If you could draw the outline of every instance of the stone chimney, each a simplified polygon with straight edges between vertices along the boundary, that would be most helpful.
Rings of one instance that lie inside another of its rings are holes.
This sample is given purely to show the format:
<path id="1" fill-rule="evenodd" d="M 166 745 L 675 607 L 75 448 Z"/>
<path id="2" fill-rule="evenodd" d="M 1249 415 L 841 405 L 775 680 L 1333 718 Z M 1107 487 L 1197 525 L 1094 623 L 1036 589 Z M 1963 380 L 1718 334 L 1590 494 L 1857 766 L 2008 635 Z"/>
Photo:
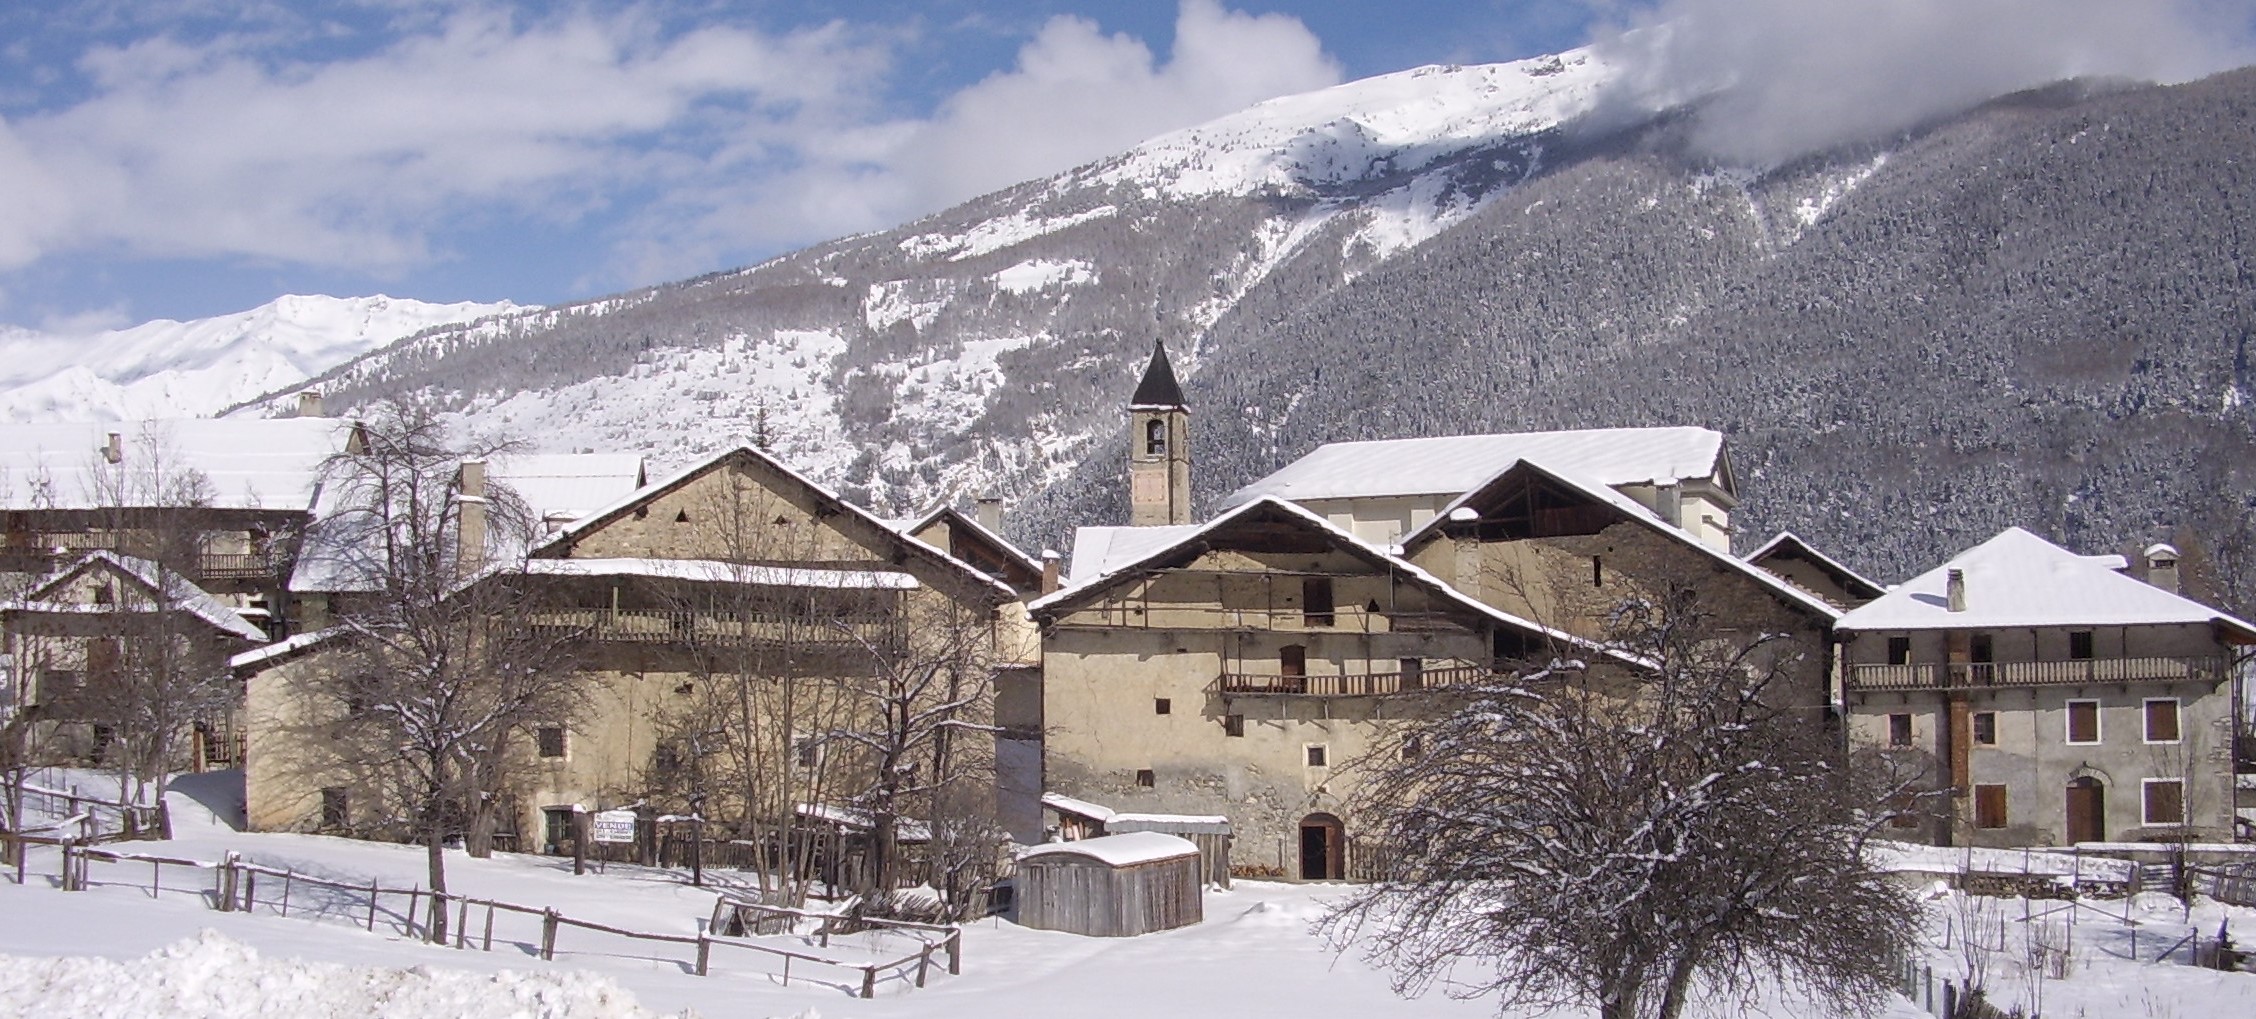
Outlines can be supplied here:
<path id="1" fill-rule="evenodd" d="M 2146 581 L 2154 587 L 2175 594 L 2180 592 L 2179 551 L 2167 543 L 2157 543 L 2145 549 L 2143 554 Z"/>
<path id="2" fill-rule="evenodd" d="M 100 452 L 105 462 L 113 465 L 121 463 L 123 457 L 122 434 L 117 432 L 109 432 L 107 436 L 105 445 Z"/>
<path id="3" fill-rule="evenodd" d="M 999 535 L 1001 531 L 1002 521 L 1002 499 L 997 495 L 983 495 L 977 498 L 975 505 L 975 519 L 980 526 Z"/>
<path id="4" fill-rule="evenodd" d="M 481 570 L 485 564 L 486 540 L 488 527 L 487 502 L 485 497 L 486 463 L 481 460 L 464 460 L 459 469 L 457 573 L 466 578 Z"/>
<path id="5" fill-rule="evenodd" d="M 1061 556 L 1054 550 L 1046 549 L 1041 552 L 1042 570 L 1041 593 L 1048 594 L 1057 591 L 1061 585 Z"/>
<path id="6" fill-rule="evenodd" d="M 317 418 L 325 416 L 322 393 L 316 389 L 309 389 L 299 392 L 296 414 L 300 418 Z"/>
<path id="7" fill-rule="evenodd" d="M 1963 569 L 1950 569 L 1947 574 L 1947 600 L 1948 610 L 1952 612 L 1966 612 L 1967 597 L 1966 584 Z"/>

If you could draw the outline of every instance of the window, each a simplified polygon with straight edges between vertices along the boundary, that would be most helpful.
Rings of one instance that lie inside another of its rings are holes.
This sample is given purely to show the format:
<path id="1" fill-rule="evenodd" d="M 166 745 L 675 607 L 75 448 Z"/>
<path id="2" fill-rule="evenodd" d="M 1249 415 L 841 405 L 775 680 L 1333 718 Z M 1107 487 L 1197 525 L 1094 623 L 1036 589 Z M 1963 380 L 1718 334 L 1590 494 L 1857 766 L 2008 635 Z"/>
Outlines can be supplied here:
<path id="1" fill-rule="evenodd" d="M 679 523 L 690 523 L 690 518 L 685 508 L 677 512 L 674 522 Z"/>
<path id="2" fill-rule="evenodd" d="M 819 766 L 821 758 L 821 743 L 816 737 L 803 736 L 794 740 L 794 764 L 801 769 L 813 769 Z"/>
<path id="3" fill-rule="evenodd" d="M 2149 698 L 2144 701 L 2144 738 L 2147 743 L 2169 744 L 2180 742 L 2179 700 L 2175 698 Z"/>
<path id="4" fill-rule="evenodd" d="M 538 756 L 545 758 L 563 758 L 566 754 L 566 737 L 564 728 L 557 726 L 545 726 L 536 729 L 536 743 Z"/>
<path id="5" fill-rule="evenodd" d="M 2185 811 L 2183 781 L 2179 779 L 2146 779 L 2143 783 L 2143 823 L 2150 825 L 2181 825 L 2185 823 Z"/>
<path id="6" fill-rule="evenodd" d="M 1972 715 L 1972 738 L 1975 745 L 1992 746 L 1997 745 L 1997 716 L 1995 712 L 1977 712 Z"/>
<path id="7" fill-rule="evenodd" d="M 1400 674 L 1400 690 L 1411 691 L 1422 689 L 1423 660 L 1419 658 L 1404 658 L 1399 660 Z"/>
<path id="8" fill-rule="evenodd" d="M 2072 744 L 2095 744 L 2101 741 L 2099 702 L 2095 700 L 2069 700 L 2067 704 L 2067 723 L 2066 742 Z"/>
<path id="9" fill-rule="evenodd" d="M 1302 586 L 1304 623 L 1308 626 L 1334 626 L 1334 600 L 1332 579 L 1328 577 L 1310 577 L 1303 580 Z"/>
<path id="10" fill-rule="evenodd" d="M 1595 555 L 1591 557 L 1591 583 L 1593 587 L 1599 587 L 1603 585 L 1604 573 L 1602 557 Z"/>
<path id="11" fill-rule="evenodd" d="M 1167 428 L 1164 419 L 1152 418 L 1145 422 L 1145 448 L 1147 456 L 1164 456 L 1167 450 Z"/>
<path id="12" fill-rule="evenodd" d="M 1240 714 L 1229 714 L 1224 717 L 1225 735 L 1229 737 L 1244 737 L 1244 716 Z"/>
<path id="13" fill-rule="evenodd" d="M 109 584 L 105 583 L 96 587 L 92 593 L 92 603 L 99 606 L 113 605 L 115 601 L 114 591 Z"/>
<path id="14" fill-rule="evenodd" d="M 1907 713 L 1897 713 L 1888 715 L 1889 727 L 1889 746 L 1896 748 L 1907 748 L 1913 745 L 1913 733 L 1912 716 Z"/>
<path id="15" fill-rule="evenodd" d="M 1975 799 L 1975 824 L 1976 828 L 1993 829 L 2007 827 L 2007 786 L 2000 784 L 1979 784 L 1974 787 Z"/>
<path id="16" fill-rule="evenodd" d="M 1135 775 L 1136 786 L 1153 789 L 1156 785 L 1156 778 L 1155 771 L 1151 769 L 1139 769 Z"/>
<path id="17" fill-rule="evenodd" d="M 1889 803 L 1890 812 L 1889 826 L 1898 829 L 1911 829 L 1919 827 L 1923 819 L 1914 800 L 1908 793 L 1892 798 Z"/>
<path id="18" fill-rule="evenodd" d="M 1975 663 L 1991 663 L 1995 661 L 1993 635 L 1986 633 L 1974 633 L 1970 637 L 1969 659 Z"/>
<path id="19" fill-rule="evenodd" d="M 1154 702 L 1155 706 L 1155 714 L 1160 715 L 1166 715 L 1171 714 L 1171 700 L 1167 698 L 1156 698 Z"/>
<path id="20" fill-rule="evenodd" d="M 1324 744 L 1306 744 L 1305 749 L 1306 766 L 1313 768 L 1328 767 L 1328 746 Z"/>
<path id="21" fill-rule="evenodd" d="M 1404 760 L 1414 760 L 1421 759 L 1423 755 L 1422 738 L 1416 734 L 1411 734 L 1403 740 L 1400 753 Z"/>
<path id="22" fill-rule="evenodd" d="M 320 828 L 329 830 L 346 828 L 349 822 L 349 798 L 347 790 L 341 787 L 327 787 L 321 789 Z"/>
<path id="23" fill-rule="evenodd" d="M 1294 644 L 1285 646 L 1280 649 L 1280 675 L 1286 677 L 1301 677 L 1306 675 L 1306 646 Z"/>
<path id="24" fill-rule="evenodd" d="M 1887 638 L 1886 664 L 1893 665 L 1908 665 L 1911 661 L 1911 638 L 1907 636 L 1894 636 Z"/>
<path id="25" fill-rule="evenodd" d="M 576 836 L 575 827 L 576 812 L 570 807 L 550 807 L 543 810 L 545 849 L 552 854 L 562 852 L 564 844 Z"/>
<path id="26" fill-rule="evenodd" d="M 2089 660 L 2094 658 L 2094 632 L 2087 630 L 2069 632 L 2069 658 L 2073 660 Z"/>

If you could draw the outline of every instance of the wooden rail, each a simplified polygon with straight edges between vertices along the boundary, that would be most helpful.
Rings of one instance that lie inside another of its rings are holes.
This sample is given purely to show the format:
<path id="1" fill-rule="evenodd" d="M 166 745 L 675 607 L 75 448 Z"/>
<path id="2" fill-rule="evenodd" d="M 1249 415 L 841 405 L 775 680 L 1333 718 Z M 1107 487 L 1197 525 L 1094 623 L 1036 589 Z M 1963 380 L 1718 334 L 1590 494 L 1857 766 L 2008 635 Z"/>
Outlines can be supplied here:
<path id="1" fill-rule="evenodd" d="M 2229 673 L 2229 661 L 2223 657 L 2138 657 L 2029 662 L 1874 664 L 1851 664 L 1847 682 L 1851 690 L 1878 690 L 1949 689 L 2156 681 L 2221 682 Z"/>
<path id="2" fill-rule="evenodd" d="M 894 620 L 879 618 L 822 619 L 750 613 L 648 610 L 559 609 L 531 613 L 527 621 L 535 628 L 577 631 L 590 640 L 620 643 L 744 645 L 859 645 L 863 642 L 886 647 L 899 636 Z"/>
<path id="3" fill-rule="evenodd" d="M 641 941 L 695 947 L 694 973 L 710 976 L 712 945 L 725 945 L 782 962 L 782 980 L 788 987 L 792 961 L 836 967 L 860 973 L 859 996 L 872 999 L 879 974 L 916 964 L 914 986 L 925 987 L 934 951 L 944 951 L 949 974 L 961 974 L 961 927 L 890 920 L 860 919 L 869 926 L 941 934 L 940 939 L 917 938 L 920 948 L 899 958 L 870 962 L 843 959 L 718 935 L 706 924 L 694 934 L 648 932 L 566 915 L 557 910 L 416 888 L 406 890 L 323 878 L 245 861 L 232 851 L 223 861 L 206 861 L 103 849 L 66 838 L 45 838 L 0 831 L 0 843 L 16 843 L 17 884 L 24 883 L 28 846 L 60 847 L 62 855 L 60 882 L 63 891 L 85 891 L 91 886 L 89 862 L 151 865 L 151 896 L 162 894 L 164 866 L 213 872 L 213 887 L 197 891 L 208 894 L 214 910 L 253 913 L 259 905 L 260 878 L 267 878 L 270 906 L 287 918 L 293 891 L 300 886 L 326 888 L 369 897 L 363 926 L 373 932 L 379 916 L 382 895 L 402 896 L 409 900 L 406 913 L 393 913 L 406 935 L 440 943 L 440 929 L 450 906 L 455 910 L 452 941 L 458 950 L 472 946 L 470 922 L 472 910 L 484 909 L 482 934 L 475 940 L 482 951 L 493 950 L 495 914 L 514 913 L 542 919 L 538 955 L 545 961 L 555 960 L 559 933 L 566 926 Z M 726 904 L 836 922 L 838 916 L 725 899 Z M 828 947 L 830 930 L 820 932 L 823 946 Z M 279 882 L 279 896 L 271 894 Z"/>
<path id="4" fill-rule="evenodd" d="M 1330 675 L 1281 676 L 1272 674 L 1220 673 L 1215 689 L 1222 694 L 1338 697 L 1345 696 L 1379 696 L 1471 685 L 1487 681 L 1499 674 L 1495 669 L 1485 666 L 1459 666 L 1406 672 Z"/>

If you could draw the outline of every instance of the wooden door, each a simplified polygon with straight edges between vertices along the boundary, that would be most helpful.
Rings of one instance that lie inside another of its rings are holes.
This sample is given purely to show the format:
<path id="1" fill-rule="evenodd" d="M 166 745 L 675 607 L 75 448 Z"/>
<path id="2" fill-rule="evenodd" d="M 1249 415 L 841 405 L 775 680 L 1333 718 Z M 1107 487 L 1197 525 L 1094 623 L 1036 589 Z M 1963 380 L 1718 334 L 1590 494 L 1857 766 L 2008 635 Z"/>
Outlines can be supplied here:
<path id="1" fill-rule="evenodd" d="M 2072 780 L 2066 788 L 2067 841 L 2071 843 L 2090 841 L 2104 841 L 2106 828 L 2103 784 L 2090 776 Z"/>
<path id="2" fill-rule="evenodd" d="M 1344 826 L 1337 818 L 1329 814 L 1312 814 L 1302 820 L 1300 828 L 1300 877 L 1304 880 L 1338 880 L 1344 876 Z"/>

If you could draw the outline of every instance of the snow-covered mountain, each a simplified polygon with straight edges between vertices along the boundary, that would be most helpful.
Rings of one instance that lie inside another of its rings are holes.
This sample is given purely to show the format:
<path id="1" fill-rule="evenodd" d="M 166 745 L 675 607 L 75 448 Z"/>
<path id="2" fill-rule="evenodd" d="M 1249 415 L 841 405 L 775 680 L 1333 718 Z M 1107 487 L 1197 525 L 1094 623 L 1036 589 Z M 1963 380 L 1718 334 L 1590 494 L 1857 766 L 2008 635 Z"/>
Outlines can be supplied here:
<path id="1" fill-rule="evenodd" d="M 121 330 L 68 336 L 0 326 L 0 420 L 17 422 L 207 416 L 262 394 L 292 388 L 336 365 L 422 330 L 520 310 L 509 302 L 437 304 L 385 297 L 286 296 L 249 311 L 184 322 L 157 320 Z"/>

